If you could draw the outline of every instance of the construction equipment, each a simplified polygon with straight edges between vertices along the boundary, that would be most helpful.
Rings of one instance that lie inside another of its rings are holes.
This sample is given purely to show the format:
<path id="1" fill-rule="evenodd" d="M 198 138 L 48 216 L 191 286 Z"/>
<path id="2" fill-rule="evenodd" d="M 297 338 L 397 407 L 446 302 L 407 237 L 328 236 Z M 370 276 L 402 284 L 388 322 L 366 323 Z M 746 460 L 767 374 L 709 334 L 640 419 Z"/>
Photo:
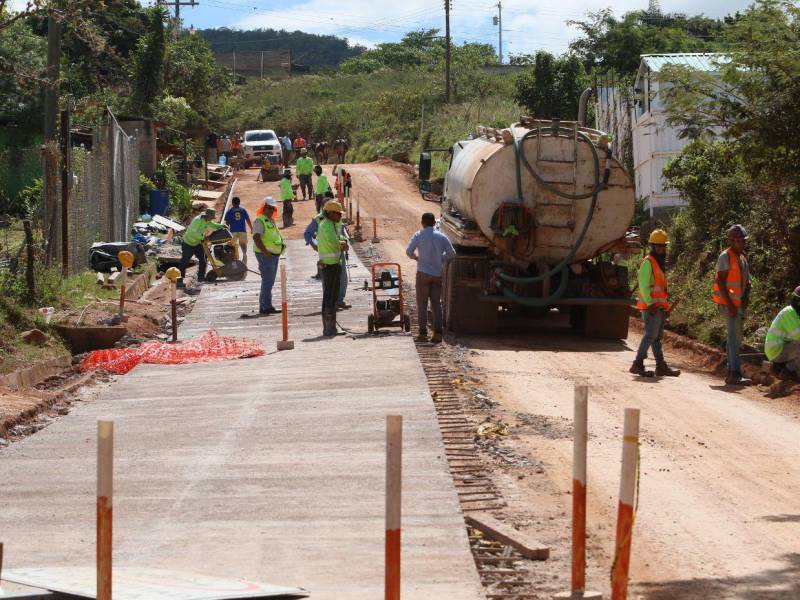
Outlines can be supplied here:
<path id="1" fill-rule="evenodd" d="M 227 228 L 222 228 L 213 232 L 203 240 L 202 246 L 210 269 L 206 274 L 206 280 L 212 282 L 222 276 L 229 281 L 241 281 L 246 277 L 248 270 L 245 264 L 240 260 L 238 243 Z"/>
<path id="2" fill-rule="evenodd" d="M 526 315 L 551 316 L 551 307 L 569 313 L 572 328 L 590 337 L 627 338 L 630 299 L 627 268 L 602 257 L 630 251 L 625 235 L 634 213 L 635 198 L 633 181 L 613 156 L 609 135 L 574 122 L 544 121 L 523 117 L 520 122 L 502 130 L 479 127 L 475 138 L 458 142 L 451 149 L 450 165 L 445 179 L 440 230 L 452 241 L 458 256 L 448 262 L 443 275 L 443 296 L 445 328 L 458 333 L 490 333 L 496 330 L 499 311 Z M 420 191 L 428 192 L 431 161 L 429 153 L 420 158 Z"/>
<path id="3" fill-rule="evenodd" d="M 279 181 L 281 178 L 281 157 L 273 155 L 264 155 L 259 174 L 258 175 L 256 181 L 260 181 L 264 182 L 271 181 Z"/>
<path id="4" fill-rule="evenodd" d="M 370 334 L 381 328 L 392 327 L 399 327 L 404 331 L 409 332 L 411 328 L 410 315 L 404 311 L 404 293 L 401 267 L 399 263 L 382 262 L 371 265 L 371 287 L 373 294 L 373 304 L 372 313 L 368 315 L 367 327 Z M 365 280 L 364 290 L 369 289 Z"/>

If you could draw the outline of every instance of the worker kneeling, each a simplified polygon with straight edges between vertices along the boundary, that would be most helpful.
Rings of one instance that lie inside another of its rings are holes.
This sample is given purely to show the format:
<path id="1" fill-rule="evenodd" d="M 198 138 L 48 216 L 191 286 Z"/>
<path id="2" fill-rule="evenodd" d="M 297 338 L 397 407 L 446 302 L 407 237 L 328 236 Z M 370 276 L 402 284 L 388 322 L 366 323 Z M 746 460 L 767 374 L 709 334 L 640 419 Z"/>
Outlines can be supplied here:
<path id="1" fill-rule="evenodd" d="M 765 353 L 768 360 L 772 362 L 774 372 L 780 375 L 784 374 L 797 377 L 800 373 L 800 285 L 792 293 L 790 305 L 783 308 L 774 319 L 767 333 L 765 344 Z"/>
<path id="2" fill-rule="evenodd" d="M 638 274 L 639 298 L 636 306 L 642 313 L 645 330 L 638 349 L 637 355 L 629 371 L 634 374 L 645 377 L 660 376 L 680 376 L 680 371 L 669 368 L 664 358 L 662 347 L 662 341 L 665 324 L 671 310 L 666 273 L 666 248 L 669 241 L 666 233 L 660 229 L 656 229 L 649 236 L 650 252 L 641 263 Z M 651 346 L 656 360 L 656 373 L 645 370 L 644 361 Z"/>
<path id="3" fill-rule="evenodd" d="M 277 202 L 269 196 L 264 199 L 264 210 L 255 220 L 252 227 L 255 252 L 261 277 L 261 286 L 259 300 L 259 315 L 266 315 L 275 314 L 281 312 L 272 305 L 272 289 L 275 282 L 280 256 L 284 253 L 286 246 L 279 230 L 274 220 L 277 215 Z"/>
<path id="4" fill-rule="evenodd" d="M 335 336 L 337 331 L 336 326 L 336 304 L 338 299 L 342 266 L 341 262 L 343 253 L 348 250 L 348 246 L 341 221 L 343 210 L 342 206 L 339 202 L 332 200 L 325 203 L 323 207 L 323 216 L 318 228 L 316 241 L 319 254 L 319 259 L 322 264 L 322 279 L 323 291 L 322 308 L 323 336 Z"/>

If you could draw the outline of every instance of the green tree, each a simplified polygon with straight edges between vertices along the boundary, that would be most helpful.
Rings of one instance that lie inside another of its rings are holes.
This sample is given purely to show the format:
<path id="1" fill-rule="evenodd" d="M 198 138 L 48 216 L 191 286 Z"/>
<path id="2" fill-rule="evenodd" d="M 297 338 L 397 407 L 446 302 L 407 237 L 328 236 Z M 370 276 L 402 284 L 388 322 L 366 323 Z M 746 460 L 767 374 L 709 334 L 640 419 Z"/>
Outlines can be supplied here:
<path id="1" fill-rule="evenodd" d="M 149 9 L 149 15 L 150 20 L 148 33 L 140 38 L 133 53 L 133 60 L 130 72 L 132 89 L 131 100 L 131 106 L 133 111 L 144 116 L 152 116 L 154 103 L 158 102 L 164 87 L 164 68 L 166 49 L 166 37 L 164 24 L 167 14 L 163 7 L 157 5 Z"/>
<path id="2" fill-rule="evenodd" d="M 217 65 L 215 58 L 206 41 L 197 36 L 187 34 L 172 39 L 167 43 L 164 72 L 165 90 L 170 96 L 186 98 L 193 110 L 207 117 L 213 94 L 228 92 L 232 84 L 232 77 L 228 71 Z"/>
<path id="3" fill-rule="evenodd" d="M 535 117 L 545 118 L 577 119 L 579 95 L 590 83 L 580 59 L 576 55 L 567 54 L 557 58 L 546 51 L 538 51 L 535 56 L 532 65 L 517 79 L 515 99 Z"/>

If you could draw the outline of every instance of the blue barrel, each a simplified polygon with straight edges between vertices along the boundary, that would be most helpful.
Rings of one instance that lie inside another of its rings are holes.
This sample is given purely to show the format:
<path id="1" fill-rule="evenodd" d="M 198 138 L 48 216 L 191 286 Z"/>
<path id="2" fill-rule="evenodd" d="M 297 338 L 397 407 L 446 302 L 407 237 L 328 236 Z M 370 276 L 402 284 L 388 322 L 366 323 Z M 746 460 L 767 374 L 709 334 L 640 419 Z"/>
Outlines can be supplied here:
<path id="1" fill-rule="evenodd" d="M 149 213 L 152 215 L 161 215 L 166 216 L 169 211 L 169 194 L 168 190 L 153 190 L 149 192 Z"/>

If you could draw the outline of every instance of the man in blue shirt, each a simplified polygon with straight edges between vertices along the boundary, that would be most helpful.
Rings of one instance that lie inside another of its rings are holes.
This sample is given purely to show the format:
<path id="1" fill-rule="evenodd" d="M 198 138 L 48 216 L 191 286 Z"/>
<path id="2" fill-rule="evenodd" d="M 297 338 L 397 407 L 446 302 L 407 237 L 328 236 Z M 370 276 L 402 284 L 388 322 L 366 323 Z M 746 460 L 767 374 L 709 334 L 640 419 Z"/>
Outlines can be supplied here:
<path id="1" fill-rule="evenodd" d="M 441 305 L 442 275 L 444 264 L 447 258 L 455 255 L 455 251 L 449 239 L 442 233 L 434 229 L 435 223 L 435 216 L 431 213 L 423 213 L 421 220 L 423 229 L 415 233 L 411 239 L 406 251 L 408 257 L 418 262 L 416 278 L 416 288 L 419 328 L 419 334 L 415 339 L 419 342 L 427 342 L 427 316 L 428 302 L 430 301 L 433 318 L 434 333 L 430 341 L 434 343 L 442 343 L 442 309 Z"/>
<path id="2" fill-rule="evenodd" d="M 240 198 L 235 196 L 232 200 L 232 206 L 224 216 L 224 220 L 233 237 L 239 244 L 241 251 L 241 260 L 247 265 L 247 253 L 248 241 L 247 226 L 252 234 L 252 224 L 249 216 L 246 210 L 240 207 Z"/>
<path id="3" fill-rule="evenodd" d="M 284 167 L 289 167 L 291 159 L 291 154 L 293 149 L 291 135 L 289 132 L 286 132 L 283 138 L 281 138 L 282 152 L 283 163 Z"/>

